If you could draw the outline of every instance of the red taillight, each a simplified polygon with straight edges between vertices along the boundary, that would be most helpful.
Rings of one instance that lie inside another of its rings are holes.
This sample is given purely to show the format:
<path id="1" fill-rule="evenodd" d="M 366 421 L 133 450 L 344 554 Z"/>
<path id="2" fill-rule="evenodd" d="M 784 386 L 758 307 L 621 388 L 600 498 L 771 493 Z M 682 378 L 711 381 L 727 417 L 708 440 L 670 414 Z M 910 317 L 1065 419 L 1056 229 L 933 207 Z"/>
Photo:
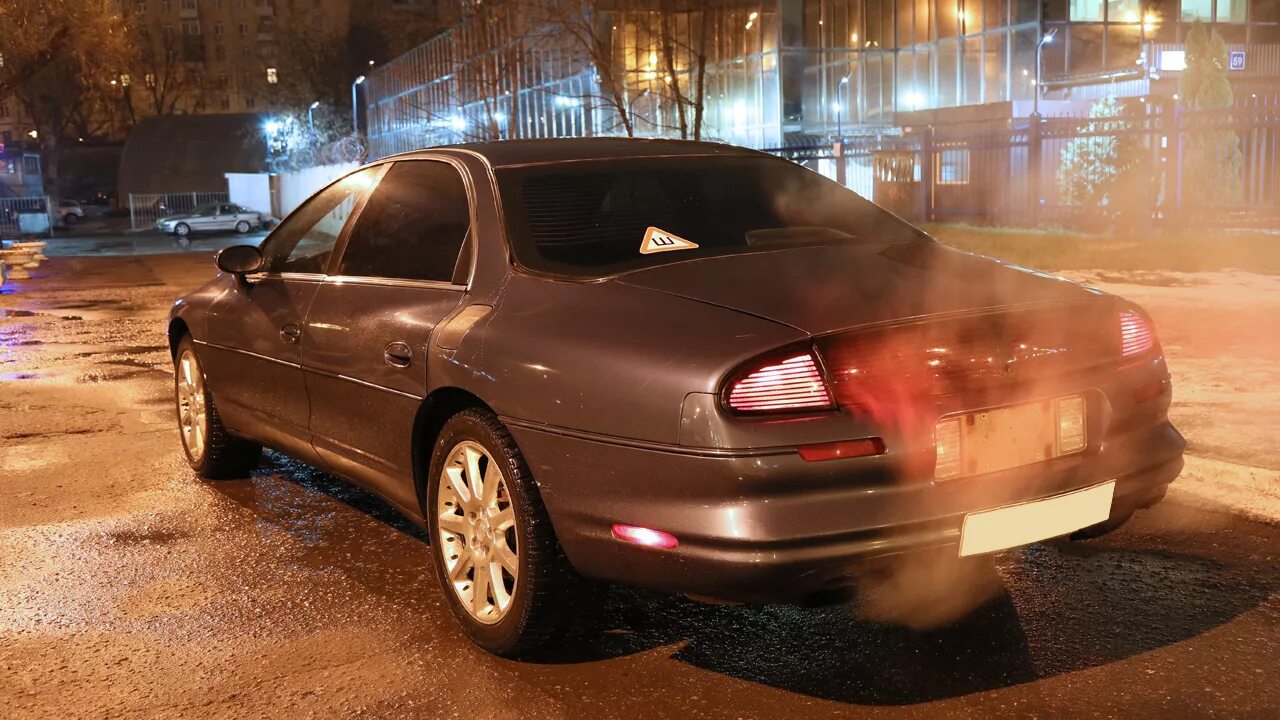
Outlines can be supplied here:
<path id="1" fill-rule="evenodd" d="M 613 524 L 611 528 L 612 536 L 619 541 L 642 546 L 663 549 L 671 549 L 678 546 L 678 541 L 675 536 L 663 531 L 641 527 L 622 524 Z"/>
<path id="2" fill-rule="evenodd" d="M 1155 342 L 1155 336 L 1150 324 L 1143 316 L 1131 310 L 1125 310 L 1120 313 L 1121 355 L 1127 357 L 1141 354 L 1153 349 Z"/>
<path id="3" fill-rule="evenodd" d="M 770 360 L 739 373 L 730 383 L 725 398 L 726 404 L 734 410 L 741 412 L 789 412 L 807 410 L 829 409 L 833 407 L 832 399 L 814 356 L 810 351 L 781 358 Z"/>

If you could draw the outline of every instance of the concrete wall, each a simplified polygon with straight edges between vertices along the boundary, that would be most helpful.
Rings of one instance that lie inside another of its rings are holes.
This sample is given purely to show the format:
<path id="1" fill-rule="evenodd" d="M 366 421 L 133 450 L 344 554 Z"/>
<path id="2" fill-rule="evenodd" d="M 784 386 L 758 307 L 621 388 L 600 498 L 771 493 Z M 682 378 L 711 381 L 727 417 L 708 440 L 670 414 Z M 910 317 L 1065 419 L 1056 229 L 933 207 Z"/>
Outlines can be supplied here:
<path id="1" fill-rule="evenodd" d="M 272 214 L 272 198 L 270 176 L 263 173 L 225 173 L 229 200 L 252 210 L 266 214 Z"/>
<path id="2" fill-rule="evenodd" d="M 318 190 L 340 176 L 360 166 L 356 162 L 320 166 L 279 174 L 277 178 L 277 206 L 274 214 L 278 217 L 284 217 Z"/>
<path id="3" fill-rule="evenodd" d="M 224 173 L 230 200 L 256 211 L 268 213 L 277 218 L 283 218 L 316 192 L 337 178 L 359 167 L 358 163 L 351 162 L 319 166 L 277 174 L 259 173 Z"/>

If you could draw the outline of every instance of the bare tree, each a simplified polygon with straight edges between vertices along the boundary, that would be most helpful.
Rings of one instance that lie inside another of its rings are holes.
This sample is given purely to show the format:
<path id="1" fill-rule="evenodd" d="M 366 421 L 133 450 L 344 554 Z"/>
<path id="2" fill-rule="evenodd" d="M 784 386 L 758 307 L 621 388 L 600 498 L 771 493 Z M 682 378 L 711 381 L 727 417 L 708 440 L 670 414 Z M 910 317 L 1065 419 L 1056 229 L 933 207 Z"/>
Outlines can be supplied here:
<path id="1" fill-rule="evenodd" d="M 0 55 L 5 60 L 0 67 L 0 97 L 10 96 L 29 80 L 60 61 L 69 60 L 83 69 L 93 67 L 99 70 L 115 65 L 125 46 L 123 22 L 113 10 L 115 3 L 110 0 L 4 0 L 0 5 Z"/>
<path id="2" fill-rule="evenodd" d="M 558 33 L 571 52 L 572 61 L 594 68 L 598 92 L 585 95 L 582 99 L 608 111 L 617 118 L 617 123 L 628 137 L 635 135 L 634 104 L 646 91 L 631 86 L 622 52 L 615 40 L 615 26 L 612 21 L 614 14 L 623 11 L 626 6 L 625 0 L 541 0 L 537 6 L 537 17 L 554 32 Z"/>
<path id="3" fill-rule="evenodd" d="M 709 28 L 721 11 L 715 0 L 660 0 L 659 44 L 665 73 L 664 82 L 665 94 L 672 100 L 676 115 L 676 125 L 682 139 L 701 140 L 705 113 L 706 75 L 708 56 Z M 683 74 L 686 68 L 690 76 L 688 86 L 684 82 Z"/>
<path id="4" fill-rule="evenodd" d="M 0 5 L 0 53 L 5 61 L 0 70 L 0 96 L 13 95 L 31 118 L 45 156 L 43 166 L 47 187 L 57 193 L 61 143 L 73 128 L 93 128 L 105 101 L 101 91 L 105 78 L 117 78 L 126 64 L 127 44 L 124 25 L 109 0 L 4 0 Z"/>
<path id="5" fill-rule="evenodd" d="M 203 92 L 202 81 L 188 66 L 183 57 L 183 48 L 172 28 L 153 24 L 133 28 L 134 45 L 131 59 L 130 88 L 124 94 L 124 102 L 130 118 L 135 121 L 138 115 L 171 115 L 191 108 Z M 142 103 L 141 113 L 134 107 L 135 97 Z"/>

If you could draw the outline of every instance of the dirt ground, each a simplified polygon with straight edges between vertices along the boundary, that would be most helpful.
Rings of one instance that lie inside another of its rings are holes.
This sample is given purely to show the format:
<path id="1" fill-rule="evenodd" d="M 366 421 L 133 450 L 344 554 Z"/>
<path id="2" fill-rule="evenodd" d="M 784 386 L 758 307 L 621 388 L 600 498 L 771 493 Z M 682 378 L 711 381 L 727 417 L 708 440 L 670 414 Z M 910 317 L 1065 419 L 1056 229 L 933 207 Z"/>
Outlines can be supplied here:
<path id="1" fill-rule="evenodd" d="M 465 718 L 1072 717 L 1274 718 L 1280 699 L 1280 460 L 1275 430 L 1280 411 L 1280 277 L 1233 273 L 1072 273 L 1074 277 L 1131 297 L 1152 311 L 1174 375 L 1174 419 L 1190 440 L 1188 468 L 1166 501 L 1100 542 L 1042 544 L 995 561 L 1000 591 L 992 603 L 952 626 L 926 634 L 860 619 L 848 609 L 722 608 L 624 590 L 611 595 L 604 633 L 568 647 L 552 662 L 520 663 L 494 659 L 471 646 L 457 631 L 431 574 L 425 538 L 379 501 L 313 469 L 272 454 L 252 478 L 216 483 L 199 481 L 183 462 L 173 416 L 171 363 L 163 346 L 167 305 L 211 275 L 208 253 L 185 256 L 54 258 L 32 280 L 0 290 L 0 636 L 0 720 L 63 718 Z"/>

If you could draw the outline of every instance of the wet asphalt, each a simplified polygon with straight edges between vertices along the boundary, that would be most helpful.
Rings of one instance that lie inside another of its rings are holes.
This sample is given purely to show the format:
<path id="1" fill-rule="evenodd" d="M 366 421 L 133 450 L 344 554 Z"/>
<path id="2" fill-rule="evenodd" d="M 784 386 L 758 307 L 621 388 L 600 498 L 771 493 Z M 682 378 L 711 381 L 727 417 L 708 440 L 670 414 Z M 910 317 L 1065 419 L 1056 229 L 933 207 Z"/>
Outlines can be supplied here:
<path id="1" fill-rule="evenodd" d="M 709 606 L 640 591 L 616 590 L 609 595 L 602 623 L 536 663 L 495 659 L 472 647 L 456 628 L 432 576 L 426 537 L 379 500 L 315 469 L 272 454 L 250 478 L 212 483 L 197 479 L 182 459 L 171 406 L 172 374 L 164 344 L 164 315 L 171 300 L 211 275 L 211 247 L 198 240 L 181 255 L 54 257 L 29 280 L 0 291 L 0 718 L 357 717 L 573 718 L 789 718 L 793 717 L 1280 718 L 1280 526 L 1248 521 L 1213 507 L 1166 501 L 1108 537 L 1087 543 L 1049 542 L 965 571 L 986 576 L 985 601 L 956 621 L 926 630 L 871 620 L 855 605 L 823 608 Z M 940 581 L 914 598 L 919 603 L 946 602 L 949 584 Z"/>

